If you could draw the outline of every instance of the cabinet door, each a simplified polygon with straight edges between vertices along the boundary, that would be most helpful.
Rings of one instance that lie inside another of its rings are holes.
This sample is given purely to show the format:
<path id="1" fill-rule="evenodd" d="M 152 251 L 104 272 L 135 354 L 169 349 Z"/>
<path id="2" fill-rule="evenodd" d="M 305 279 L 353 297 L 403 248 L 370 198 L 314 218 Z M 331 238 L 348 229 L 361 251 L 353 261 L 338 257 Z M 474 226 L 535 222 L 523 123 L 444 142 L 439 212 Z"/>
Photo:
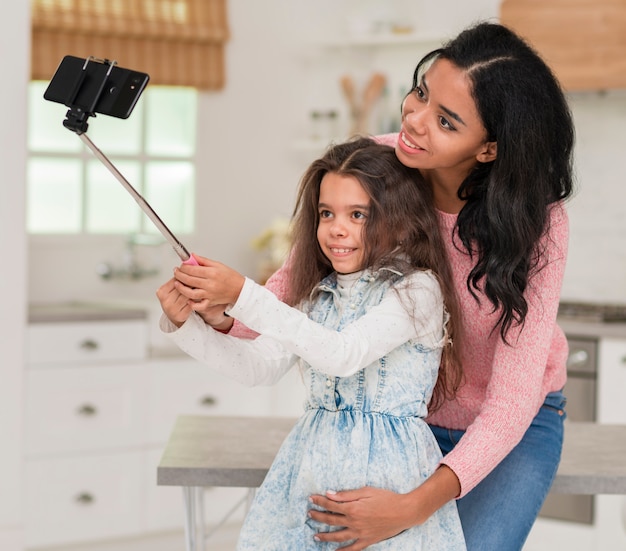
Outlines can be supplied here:
<path id="1" fill-rule="evenodd" d="M 143 440 L 146 422 L 145 376 L 147 372 L 142 364 L 126 364 L 91 367 L 44 369 L 28 369 L 26 376 L 26 402 L 25 417 L 26 425 L 25 446 L 27 456 L 66 452 L 102 450 L 135 446 Z"/>
<path id="2" fill-rule="evenodd" d="M 626 341 L 622 339 L 614 339 L 604 338 L 600 340 L 599 359 L 598 386 L 598 421 L 602 423 L 609 423 L 626 424 L 626 409 L 624 403 L 626 388 Z M 618 495 L 601 495 L 595 497 L 596 509 L 597 549 L 626 549 L 626 497 Z"/>
<path id="3" fill-rule="evenodd" d="M 26 462 L 25 508 L 26 546 L 31 547 L 67 544 L 87 540 L 92 540 L 137 534 L 142 531 L 142 452 L 130 452 L 117 454 L 84 455 L 80 456 L 38 459 L 31 459 Z"/>
<path id="4" fill-rule="evenodd" d="M 117 321 L 103 322 L 35 323 L 28 326 L 27 336 L 26 360 L 29 365 L 39 364 L 52 366 L 82 364 L 89 362 L 97 362 L 119 360 L 139 360 L 146 357 L 148 348 L 148 336 L 146 324 L 143 320 Z"/>
<path id="5" fill-rule="evenodd" d="M 626 340 L 607 338 L 600 341 L 599 356 L 598 385 L 598 423 L 611 423 L 626 424 L 626 410 L 624 403 L 626 388 Z"/>
<path id="6" fill-rule="evenodd" d="M 150 361 L 149 422 L 147 441 L 152 444 L 166 444 L 176 419 L 180 415 L 269 415 L 270 387 L 246 387 L 219 374 L 212 371 L 207 367 L 186 356 L 173 359 Z"/>
<path id="7" fill-rule="evenodd" d="M 622 550 L 626 549 L 626 497 L 619 495 L 601 495 L 596 497 L 596 519 L 598 550 Z"/>

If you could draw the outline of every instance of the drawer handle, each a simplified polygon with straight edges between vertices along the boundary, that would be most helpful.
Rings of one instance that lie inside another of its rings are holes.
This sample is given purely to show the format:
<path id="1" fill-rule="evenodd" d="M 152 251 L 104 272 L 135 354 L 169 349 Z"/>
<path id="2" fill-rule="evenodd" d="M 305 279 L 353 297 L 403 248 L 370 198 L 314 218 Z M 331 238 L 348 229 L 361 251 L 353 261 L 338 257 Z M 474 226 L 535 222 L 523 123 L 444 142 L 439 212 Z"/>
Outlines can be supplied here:
<path id="1" fill-rule="evenodd" d="M 84 350 L 89 351 L 96 350 L 100 347 L 99 346 L 98 342 L 92 339 L 86 339 L 80 343 L 79 347 Z"/>
<path id="2" fill-rule="evenodd" d="M 201 406 L 210 407 L 214 406 L 217 404 L 217 400 L 214 396 L 208 395 L 203 397 L 199 400 L 199 402 Z"/>
<path id="3" fill-rule="evenodd" d="M 95 496 L 92 494 L 88 492 L 81 492 L 75 497 L 75 501 L 80 504 L 83 505 L 90 505 L 95 502 Z"/>
<path id="4" fill-rule="evenodd" d="M 84 404 L 77 408 L 77 414 L 86 417 L 91 417 L 97 415 L 98 412 L 96 407 L 90 404 Z"/>

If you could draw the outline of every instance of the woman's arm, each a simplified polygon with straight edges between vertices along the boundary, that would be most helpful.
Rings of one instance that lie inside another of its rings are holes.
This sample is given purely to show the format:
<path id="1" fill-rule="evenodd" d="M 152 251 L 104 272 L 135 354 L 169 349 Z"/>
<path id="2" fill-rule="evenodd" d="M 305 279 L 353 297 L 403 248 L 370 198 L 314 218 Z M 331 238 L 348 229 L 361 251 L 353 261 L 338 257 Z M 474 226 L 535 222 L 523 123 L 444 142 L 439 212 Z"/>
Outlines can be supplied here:
<path id="1" fill-rule="evenodd" d="M 490 354 L 489 379 L 481 409 L 468 427 L 462 440 L 443 460 L 458 476 L 462 484 L 461 497 L 465 495 L 484 479 L 520 441 L 543 403 L 548 392 L 559 389 L 565 382 L 567 349 L 566 341 L 556 323 L 561 288 L 565 269 L 569 234 L 567 214 L 560 203 L 552 207 L 548 231 L 539 244 L 545 253 L 543 268 L 530 279 L 525 295 L 528 302 L 528 312 L 523 328 L 514 328 L 508 336 L 509 344 L 504 344 L 500 338 Z M 482 323 L 474 313 L 473 334 L 488 330 L 488 320 Z M 546 370 L 550 368 L 549 377 L 559 388 L 546 388 Z M 439 410 L 428 420 L 439 425 L 443 410 Z M 474 357 L 474 364 L 480 364 L 481 357 Z"/>
<path id="2" fill-rule="evenodd" d="M 310 509 L 309 514 L 314 520 L 333 526 L 344 527 L 343 530 L 318 533 L 316 537 L 321 541 L 330 542 L 341 542 L 356 540 L 353 544 L 340 548 L 345 551 L 360 551 L 373 544 L 392 537 L 409 528 L 422 524 L 436 511 L 446 503 L 458 496 L 460 489 L 458 478 L 447 466 L 441 465 L 421 486 L 406 494 L 400 494 L 387 490 L 369 487 L 353 490 L 311 496 L 312 502 L 326 511 Z"/>

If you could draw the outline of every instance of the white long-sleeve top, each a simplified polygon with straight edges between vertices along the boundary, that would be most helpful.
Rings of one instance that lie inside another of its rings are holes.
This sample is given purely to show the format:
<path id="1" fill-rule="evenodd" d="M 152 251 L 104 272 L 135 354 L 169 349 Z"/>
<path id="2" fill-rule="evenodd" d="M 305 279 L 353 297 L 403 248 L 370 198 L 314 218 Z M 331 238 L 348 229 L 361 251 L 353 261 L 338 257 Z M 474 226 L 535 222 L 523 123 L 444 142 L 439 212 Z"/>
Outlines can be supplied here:
<path id="1" fill-rule="evenodd" d="M 362 316 L 340 330 L 328 328 L 308 318 L 305 313 L 282 302 L 272 292 L 246 278 L 238 300 L 228 311 L 230 315 L 262 335 L 253 340 L 241 339 L 214 331 L 194 312 L 178 330 L 164 315 L 160 321 L 160 329 L 186 353 L 217 371 L 247 386 L 274 384 L 301 359 L 312 367 L 329 375 L 342 377 L 352 375 L 409 340 L 415 339 L 429 349 L 442 346 L 445 341 L 444 330 L 446 316 L 439 284 L 431 272 L 421 270 L 402 279 L 386 293 L 380 303 L 372 307 Z M 349 308 L 350 289 L 362 277 L 374 277 L 365 272 L 337 276 L 337 292 Z"/>

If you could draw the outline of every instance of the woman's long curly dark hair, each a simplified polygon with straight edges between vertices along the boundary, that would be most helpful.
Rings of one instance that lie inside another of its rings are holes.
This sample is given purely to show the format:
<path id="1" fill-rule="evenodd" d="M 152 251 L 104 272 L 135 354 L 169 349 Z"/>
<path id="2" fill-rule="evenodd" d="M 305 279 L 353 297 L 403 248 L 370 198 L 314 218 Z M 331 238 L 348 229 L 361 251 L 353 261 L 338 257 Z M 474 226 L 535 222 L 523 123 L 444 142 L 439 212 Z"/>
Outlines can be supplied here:
<path id="1" fill-rule="evenodd" d="M 446 308 L 450 316 L 447 327 L 449 336 L 454 339 L 455 345 L 448 344 L 444 347 L 442 364 L 431 402 L 431 410 L 436 409 L 445 398 L 451 398 L 461 384 L 461 371 L 459 358 L 459 309 L 450 269 L 431 190 L 417 170 L 406 167 L 398 159 L 393 148 L 379 144 L 368 138 L 358 138 L 329 148 L 323 157 L 313 162 L 301 180 L 292 219 L 291 237 L 292 241 L 287 303 L 295 306 L 308 298 L 321 280 L 333 271 L 332 264 L 323 253 L 317 239 L 320 187 L 323 177 L 329 173 L 356 178 L 370 197 L 370 210 L 364 225 L 363 243 L 365 252 L 363 268 L 378 269 L 382 267 L 395 268 L 406 275 L 419 270 L 431 270 L 439 280 Z"/>
<path id="2" fill-rule="evenodd" d="M 441 48 L 427 54 L 419 63 L 414 73 L 413 88 L 418 85 L 425 70 L 435 59 L 446 59 L 465 72 L 471 84 L 471 91 L 487 134 L 487 140 L 497 142 L 497 157 L 494 161 L 478 165 L 459 187 L 458 196 L 466 202 L 458 216 L 456 231 L 465 249 L 477 259 L 467 279 L 467 287 L 478 301 L 481 291 L 500 314 L 496 325 L 503 340 L 512 326 L 523 326 L 529 308 L 524 295 L 530 278 L 546 264 L 538 244 L 548 228 L 550 204 L 571 197 L 573 192 L 572 159 L 574 140 L 574 125 L 569 107 L 558 81 L 539 55 L 521 38 L 504 26 L 491 23 L 480 23 L 464 31 Z"/>

